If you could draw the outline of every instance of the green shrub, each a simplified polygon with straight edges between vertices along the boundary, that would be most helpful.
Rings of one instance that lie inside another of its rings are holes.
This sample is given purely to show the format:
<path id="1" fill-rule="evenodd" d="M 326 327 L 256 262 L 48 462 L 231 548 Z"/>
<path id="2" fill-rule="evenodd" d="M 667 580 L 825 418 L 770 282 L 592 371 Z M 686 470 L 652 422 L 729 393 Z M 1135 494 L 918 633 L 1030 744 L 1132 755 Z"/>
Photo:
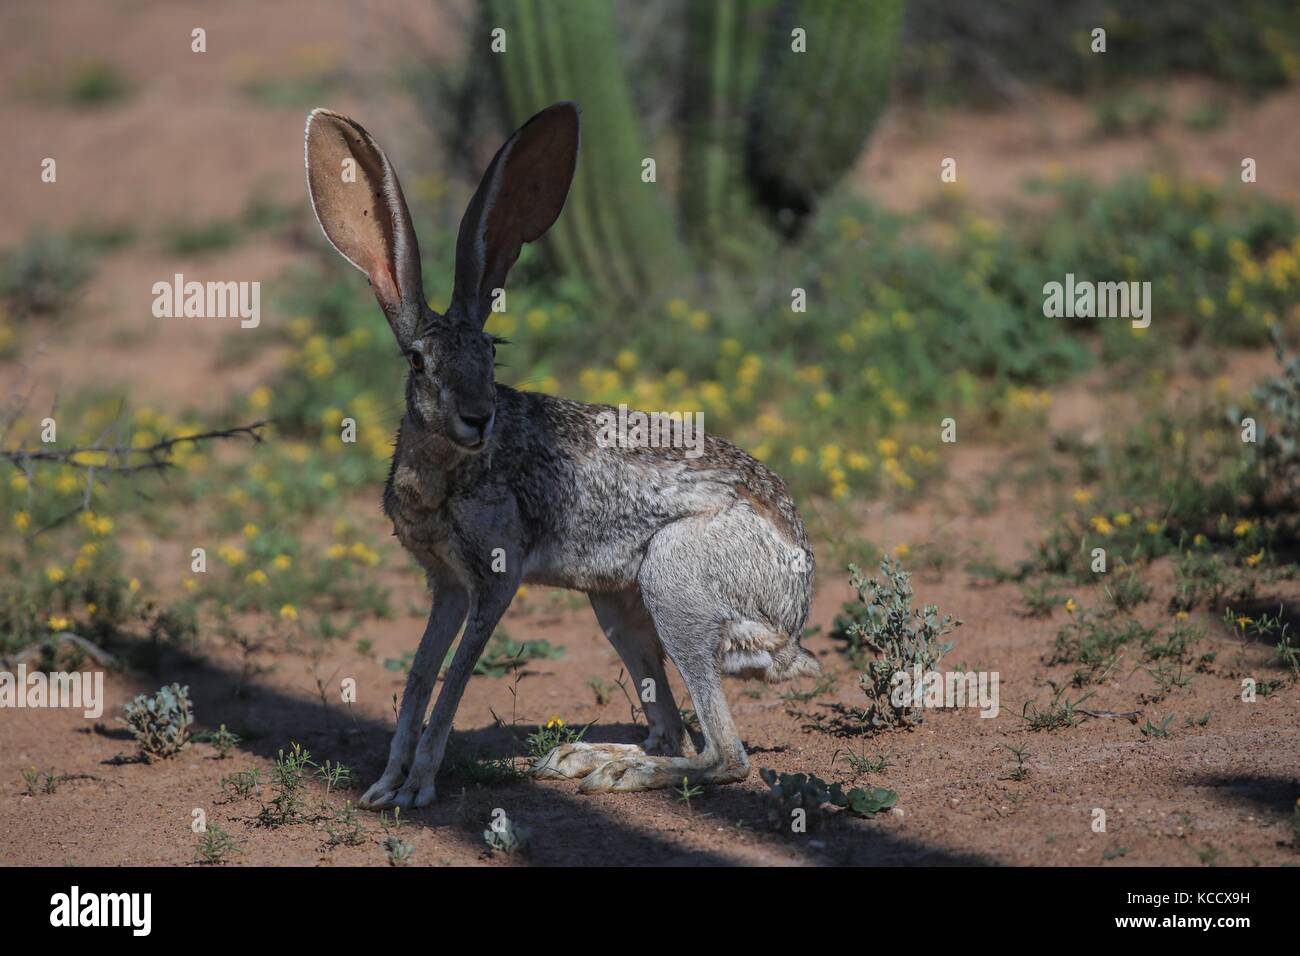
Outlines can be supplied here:
<path id="1" fill-rule="evenodd" d="M 127 724 L 145 757 L 170 757 L 180 752 L 188 742 L 194 718 L 188 695 L 188 688 L 173 683 L 158 690 L 154 696 L 138 695 L 124 706 L 124 713 Z"/>
<path id="2" fill-rule="evenodd" d="M 898 705 L 893 698 L 896 675 L 912 673 L 915 667 L 923 673 L 937 669 L 939 661 L 954 645 L 940 640 L 963 622 L 948 615 L 940 615 L 937 606 L 927 605 L 920 609 L 914 608 L 911 575 L 888 556 L 880 564 L 880 577 L 865 579 L 857 566 L 849 565 L 850 580 L 858 595 L 858 604 L 846 606 L 847 617 L 837 618 L 835 634 L 841 632 L 864 670 L 858 681 L 868 699 L 867 722 L 873 729 L 909 727 L 921 722 L 921 711 L 909 704 Z"/>

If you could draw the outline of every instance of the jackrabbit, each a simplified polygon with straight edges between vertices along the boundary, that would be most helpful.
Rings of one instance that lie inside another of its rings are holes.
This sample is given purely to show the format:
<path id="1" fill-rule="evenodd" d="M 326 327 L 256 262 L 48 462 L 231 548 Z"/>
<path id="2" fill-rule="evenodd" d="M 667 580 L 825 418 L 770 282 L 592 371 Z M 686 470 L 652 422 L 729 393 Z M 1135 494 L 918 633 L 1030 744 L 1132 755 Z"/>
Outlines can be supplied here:
<path id="1" fill-rule="evenodd" d="M 723 673 L 778 679 L 819 672 L 819 665 L 798 643 L 811 601 L 813 562 L 804 527 L 780 477 L 728 442 L 707 435 L 698 456 L 673 447 L 629 447 L 598 440 L 598 416 L 610 409 L 510 388 L 494 382 L 495 339 L 483 329 L 494 299 L 524 244 L 540 238 L 561 213 L 575 169 L 579 142 L 579 109 L 564 101 L 533 115 L 497 152 L 465 212 L 458 234 L 453 294 L 445 315 L 431 310 L 423 293 L 417 240 L 397 177 L 382 149 L 358 123 L 320 108 L 307 118 L 305 153 L 310 198 L 319 223 L 337 252 L 366 274 L 408 365 L 406 404 L 382 504 L 402 544 L 425 568 L 434 603 L 407 681 L 386 768 L 360 800 L 365 808 L 422 807 L 435 799 L 435 781 L 458 704 L 478 658 L 522 582 L 582 590 L 640 692 L 650 732 L 644 745 L 578 743 L 554 749 L 533 765 L 537 777 L 582 777 L 581 791 L 635 790 L 744 780 L 748 759 L 728 711 L 721 680 Z M 704 749 L 683 757 L 686 733 L 664 671 L 665 651 L 683 677 L 703 729 Z M 469 620 L 426 728 L 420 729 L 441 664 L 464 621 Z"/>

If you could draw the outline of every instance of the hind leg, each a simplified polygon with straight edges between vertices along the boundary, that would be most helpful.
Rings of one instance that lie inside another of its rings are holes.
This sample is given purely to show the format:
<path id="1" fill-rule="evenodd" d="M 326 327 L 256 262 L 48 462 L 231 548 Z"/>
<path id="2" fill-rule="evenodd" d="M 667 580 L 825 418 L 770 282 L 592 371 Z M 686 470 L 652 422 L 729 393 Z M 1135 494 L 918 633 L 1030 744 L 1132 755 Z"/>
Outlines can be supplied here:
<path id="1" fill-rule="evenodd" d="M 700 549 L 708 531 L 702 522 L 680 522 L 661 531 L 652 542 L 641 569 L 640 580 L 644 600 L 666 652 L 684 679 L 704 733 L 705 748 L 694 757 L 627 756 L 605 763 L 588 774 L 579 786 L 582 792 L 643 790 L 680 786 L 685 778 L 693 785 L 735 783 L 748 777 L 749 765 L 742 743 L 730 715 L 722 685 L 722 643 L 725 629 L 735 613 L 720 596 L 727 571 L 712 564 Z"/>
<path id="2" fill-rule="evenodd" d="M 749 764 L 742 744 L 730 717 L 722 687 L 721 671 L 715 666 L 684 669 L 679 664 L 704 731 L 705 747 L 701 753 L 692 757 L 625 756 L 599 765 L 583 778 L 579 788 L 580 792 L 637 791 L 681 786 L 684 780 L 693 785 L 734 783 L 743 780 L 749 775 Z"/>
<path id="3" fill-rule="evenodd" d="M 648 754 L 681 755 L 686 730 L 669 685 L 664 665 L 664 651 L 651 616 L 645 605 L 639 587 L 615 594 L 594 593 L 589 596 L 598 621 L 611 644 L 619 654 L 635 684 L 637 698 L 645 712 L 650 731 L 642 749 Z"/>
<path id="4" fill-rule="evenodd" d="M 643 745 L 577 743 L 557 747 L 538 760 L 532 768 L 533 775 L 545 779 L 580 778 L 609 761 L 651 754 L 681 755 L 685 728 L 667 680 L 663 650 L 652 619 L 637 588 L 617 593 L 591 593 L 589 597 L 598 621 L 611 644 L 616 649 L 634 683 L 637 696 L 646 714 L 649 733 Z M 647 689 L 653 699 L 645 699 Z"/>

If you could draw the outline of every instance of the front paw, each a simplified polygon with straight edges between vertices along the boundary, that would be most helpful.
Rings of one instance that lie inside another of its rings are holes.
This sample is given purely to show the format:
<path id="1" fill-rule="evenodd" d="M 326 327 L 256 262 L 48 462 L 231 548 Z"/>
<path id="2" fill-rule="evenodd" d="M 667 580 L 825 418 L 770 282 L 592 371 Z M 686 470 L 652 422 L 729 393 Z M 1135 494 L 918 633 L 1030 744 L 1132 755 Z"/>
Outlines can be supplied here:
<path id="1" fill-rule="evenodd" d="M 436 801 L 436 788 L 433 774 L 421 777 L 413 773 L 394 795 L 392 805 L 404 809 L 416 809 L 430 805 Z"/>
<path id="2" fill-rule="evenodd" d="M 364 809 L 377 810 L 389 809 L 396 805 L 394 801 L 405 780 L 405 775 L 391 774 L 386 772 L 382 777 L 369 787 L 358 801 L 358 806 Z"/>

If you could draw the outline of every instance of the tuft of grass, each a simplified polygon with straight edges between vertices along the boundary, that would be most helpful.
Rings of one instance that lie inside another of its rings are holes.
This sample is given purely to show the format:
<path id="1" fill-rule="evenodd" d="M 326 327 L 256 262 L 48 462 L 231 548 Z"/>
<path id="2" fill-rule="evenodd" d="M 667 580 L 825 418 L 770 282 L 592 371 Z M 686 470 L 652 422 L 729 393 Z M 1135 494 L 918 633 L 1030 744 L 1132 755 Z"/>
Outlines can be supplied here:
<path id="1" fill-rule="evenodd" d="M 576 730 L 558 716 L 553 716 L 542 726 L 526 737 L 524 743 L 528 755 L 534 758 L 541 758 L 557 747 L 578 742 L 582 739 L 589 728 L 590 724 Z"/>
<path id="2" fill-rule="evenodd" d="M 5 254 L 0 264 L 0 301 L 17 318 L 56 318 L 68 314 L 80 296 L 81 290 L 94 273 L 91 257 L 84 246 L 65 236 L 39 231 L 29 236 L 23 244 Z"/>
<path id="3" fill-rule="evenodd" d="M 239 848 L 231 835 L 219 827 L 214 825 L 206 828 L 201 835 L 195 849 L 195 859 L 202 864 L 213 865 L 227 862 L 230 857 L 240 852 Z"/>
<path id="4" fill-rule="evenodd" d="M 216 731 L 204 731 L 191 735 L 194 742 L 209 743 L 217 752 L 217 759 L 227 759 L 234 748 L 241 742 L 241 737 L 229 730 L 223 722 Z"/>
<path id="5" fill-rule="evenodd" d="M 84 60 L 73 67 L 69 72 L 65 83 L 60 91 L 60 97 L 67 104 L 75 108 L 85 109 L 98 108 L 126 99 L 132 89 L 131 84 L 117 67 L 103 59 L 93 58 Z"/>
<path id="6" fill-rule="evenodd" d="M 1167 738 L 1171 736 L 1170 730 L 1170 726 L 1174 718 L 1173 715 L 1169 715 L 1159 724 L 1154 724 L 1149 717 L 1140 728 L 1141 735 L 1156 738 Z"/>
<path id="7" fill-rule="evenodd" d="M 1093 695 L 1090 692 L 1072 701 L 1064 698 L 1065 687 L 1056 689 L 1046 707 L 1040 707 L 1036 701 L 1026 701 L 1023 707 L 1021 716 L 1027 723 L 1031 731 L 1052 731 L 1074 727 L 1083 718 L 1076 714 L 1077 707 Z"/>
<path id="8" fill-rule="evenodd" d="M 356 809 L 350 801 L 345 801 L 343 807 L 333 809 L 330 819 L 325 822 L 324 826 L 330 846 L 355 846 L 363 842 L 366 832 L 357 815 Z"/>
<path id="9" fill-rule="evenodd" d="M 1032 769 L 1026 763 L 1030 753 L 1024 747 L 1012 745 L 1003 745 L 1013 756 L 1016 760 L 1016 766 L 1010 771 L 1009 779 L 1016 781 L 1022 781 L 1029 778 Z"/>
<path id="10" fill-rule="evenodd" d="M 238 223 L 228 220 L 214 220 L 206 223 L 175 225 L 166 230 L 163 238 L 166 249 L 175 255 L 188 256 L 228 250 L 237 244 L 243 233 Z"/>
<path id="11" fill-rule="evenodd" d="M 1061 594 L 1047 581 L 1039 581 L 1032 584 L 1022 585 L 1021 592 L 1027 615 L 1033 618 L 1043 618 L 1050 617 L 1055 607 L 1064 603 L 1065 597 Z"/>
<path id="12" fill-rule="evenodd" d="M 219 785 L 222 792 L 232 799 L 246 799 L 256 793 L 260 785 L 261 771 L 257 768 L 253 768 L 234 773 L 222 778 Z"/>
<path id="13" fill-rule="evenodd" d="M 1129 612 L 1149 599 L 1153 590 L 1152 586 L 1143 581 L 1135 568 L 1127 568 L 1119 572 L 1105 588 L 1106 596 L 1117 611 L 1121 613 Z"/>
<path id="14" fill-rule="evenodd" d="M 303 817 L 302 802 L 302 789 L 311 771 L 316 765 L 312 760 L 310 752 L 303 749 L 300 744 L 293 742 L 288 752 L 279 749 L 271 775 L 274 795 L 270 804 L 262 807 L 258 819 L 264 826 L 277 827 L 301 821 Z"/>
<path id="15" fill-rule="evenodd" d="M 891 755 L 887 753 L 879 753 L 869 757 L 866 753 L 864 744 L 864 749 L 858 753 L 847 749 L 837 750 L 832 757 L 832 762 L 842 757 L 852 771 L 858 775 L 881 773 L 891 765 Z"/>

